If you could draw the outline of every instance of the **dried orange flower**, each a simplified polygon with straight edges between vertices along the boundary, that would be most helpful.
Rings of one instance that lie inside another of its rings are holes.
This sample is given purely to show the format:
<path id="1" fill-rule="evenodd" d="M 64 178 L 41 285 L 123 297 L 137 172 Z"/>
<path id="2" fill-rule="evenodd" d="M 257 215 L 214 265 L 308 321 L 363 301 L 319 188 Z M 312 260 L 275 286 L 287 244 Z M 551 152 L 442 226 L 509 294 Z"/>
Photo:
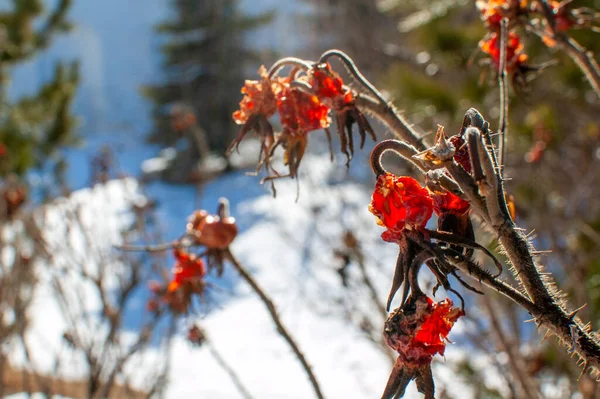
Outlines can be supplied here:
<path id="1" fill-rule="evenodd" d="M 319 98 L 329 106 L 333 108 L 337 108 L 345 102 L 353 101 L 354 99 L 351 91 L 343 87 L 343 81 L 339 75 L 333 71 L 328 63 L 315 64 L 308 72 L 309 80 L 313 90 Z M 339 104 L 340 100 L 342 100 L 342 104 Z"/>
<path id="2" fill-rule="evenodd" d="M 282 126 L 286 130 L 292 135 L 298 135 L 302 136 L 311 131 L 323 128 L 327 128 L 330 124 L 330 120 L 328 116 L 329 109 L 326 105 L 322 104 L 318 97 L 302 91 L 296 88 L 286 88 L 280 92 L 277 102 L 277 109 L 279 113 Z"/>
<path id="3" fill-rule="evenodd" d="M 476 7 L 480 10 L 482 18 L 485 21 L 487 28 L 493 31 L 499 31 L 502 18 L 508 18 L 509 22 L 518 18 L 519 16 L 527 13 L 529 4 L 529 0 L 478 0 L 476 3 Z"/>
<path id="4" fill-rule="evenodd" d="M 273 128 L 268 119 L 276 113 L 277 109 L 277 98 L 280 92 L 289 86 L 289 79 L 277 77 L 271 79 L 263 65 L 258 72 L 261 77 L 260 81 L 247 80 L 241 91 L 244 95 L 240 103 L 240 110 L 233 112 L 233 119 L 238 125 L 242 125 L 238 134 L 229 147 L 227 152 L 230 152 L 237 148 L 247 133 L 253 130 L 258 134 L 261 144 L 259 163 L 257 170 L 264 164 L 269 167 L 271 148 L 275 141 Z"/>
<path id="5" fill-rule="evenodd" d="M 353 124 L 357 124 L 361 139 L 360 148 L 364 147 L 367 132 L 374 141 L 376 139 L 374 132 L 368 121 L 356 106 L 354 96 L 351 90 L 343 85 L 343 81 L 339 75 L 333 71 L 328 63 L 315 64 L 307 73 L 310 85 L 320 100 L 335 112 L 336 121 L 341 143 L 341 149 L 349 161 L 353 154 L 354 150 L 352 131 Z"/>
<path id="6" fill-rule="evenodd" d="M 240 102 L 240 110 L 233 112 L 233 118 L 236 124 L 243 125 L 248 121 L 251 116 L 256 115 L 260 115 L 267 118 L 273 116 L 277 109 L 277 94 L 287 85 L 287 80 L 282 78 L 270 79 L 264 66 L 261 66 L 258 72 L 262 80 L 246 80 L 240 92 L 245 95 Z"/>

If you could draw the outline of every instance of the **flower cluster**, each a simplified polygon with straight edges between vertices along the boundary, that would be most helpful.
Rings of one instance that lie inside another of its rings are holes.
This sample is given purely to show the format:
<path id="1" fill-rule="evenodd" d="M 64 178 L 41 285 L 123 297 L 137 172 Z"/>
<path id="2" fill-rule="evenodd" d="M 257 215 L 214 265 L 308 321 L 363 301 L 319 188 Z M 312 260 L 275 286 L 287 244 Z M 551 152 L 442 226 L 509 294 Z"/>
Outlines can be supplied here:
<path id="1" fill-rule="evenodd" d="M 481 17 L 490 31 L 499 32 L 501 28 L 501 20 L 506 17 L 510 21 L 514 21 L 519 17 L 527 14 L 529 10 L 529 0 L 476 0 L 476 6 L 481 13 Z"/>
<path id="2" fill-rule="evenodd" d="M 262 181 L 285 177 L 295 178 L 306 148 L 309 133 L 323 128 L 327 133 L 327 138 L 332 140 L 328 129 L 331 123 L 331 114 L 335 115 L 343 153 L 350 159 L 354 150 L 352 127 L 357 123 L 361 137 L 361 149 L 364 144 L 366 132 L 375 140 L 373 131 L 365 117 L 356 107 L 354 95 L 327 63 L 321 63 L 312 66 L 303 71 L 304 75 L 298 77 L 298 72 L 295 68 L 288 77 L 273 76 L 263 66 L 259 71 L 261 81 L 246 81 L 242 91 L 243 97 L 240 103 L 240 109 L 233 113 L 233 119 L 237 124 L 242 126 L 238 135 L 231 145 L 229 151 L 237 148 L 248 132 L 253 131 L 260 137 L 261 149 L 257 171 L 264 166 L 268 176 Z M 280 145 L 284 150 L 283 163 L 288 166 L 289 172 L 283 175 L 276 171 L 270 163 L 275 150 Z M 282 129 L 279 133 L 275 133 L 269 119 L 277 113 L 279 116 Z"/>
<path id="3" fill-rule="evenodd" d="M 194 295 L 202 296 L 206 287 L 205 278 L 209 270 L 216 269 L 218 276 L 222 275 L 224 262 L 227 258 L 229 247 L 237 235 L 238 229 L 234 218 L 229 215 L 227 200 L 221 198 L 217 214 L 212 215 L 204 210 L 195 211 L 188 219 L 184 237 L 173 251 L 175 263 L 171 273 L 170 281 L 164 284 L 154 281 L 149 284 L 149 288 L 154 294 L 147 304 L 148 311 L 156 312 L 161 309 L 161 304 L 166 304 L 171 311 L 176 314 L 187 313 Z M 202 246 L 204 250 L 201 254 L 189 253 L 180 247 L 184 242 L 190 246 Z"/>
<path id="4" fill-rule="evenodd" d="M 588 8 L 572 9 L 572 2 L 567 0 L 563 1 L 551 0 L 545 2 L 525 0 L 477 0 L 476 6 L 480 12 L 482 20 L 489 32 L 488 36 L 480 42 L 479 46 L 483 52 L 489 55 L 496 71 L 500 68 L 500 47 L 501 23 L 503 19 L 507 19 L 507 28 L 510 32 L 507 47 L 507 70 L 515 85 L 525 87 L 527 82 L 527 74 L 543 69 L 545 65 L 535 66 L 526 65 L 528 58 L 524 51 L 521 38 L 516 30 L 524 30 L 534 31 L 548 47 L 554 47 L 557 40 L 566 40 L 563 35 L 570 30 L 576 28 L 593 27 L 597 26 L 598 13 Z"/>
<path id="5" fill-rule="evenodd" d="M 167 305 L 171 312 L 178 314 L 187 312 L 193 295 L 196 294 L 202 296 L 206 285 L 204 279 L 207 273 L 203 259 L 176 247 L 173 252 L 175 260 L 175 264 L 172 270 L 172 278 L 166 285 L 156 281 L 151 281 L 148 286 L 154 295 L 149 301 L 147 305 L 148 310 L 154 312 L 159 311 L 163 303 Z"/>
<path id="6" fill-rule="evenodd" d="M 527 17 L 531 9 L 529 0 L 477 0 L 476 5 L 480 12 L 483 20 L 490 33 L 488 37 L 480 41 L 479 46 L 482 51 L 490 57 L 496 71 L 500 70 L 500 62 L 502 49 L 500 47 L 501 25 L 502 19 L 507 18 L 509 29 L 512 29 L 522 17 Z M 511 31 L 508 36 L 508 41 L 506 44 L 506 62 L 508 74 L 513 78 L 515 74 L 524 73 L 527 69 L 525 65 L 528 57 L 523 51 L 524 47 L 521 42 L 521 38 L 515 31 Z"/>

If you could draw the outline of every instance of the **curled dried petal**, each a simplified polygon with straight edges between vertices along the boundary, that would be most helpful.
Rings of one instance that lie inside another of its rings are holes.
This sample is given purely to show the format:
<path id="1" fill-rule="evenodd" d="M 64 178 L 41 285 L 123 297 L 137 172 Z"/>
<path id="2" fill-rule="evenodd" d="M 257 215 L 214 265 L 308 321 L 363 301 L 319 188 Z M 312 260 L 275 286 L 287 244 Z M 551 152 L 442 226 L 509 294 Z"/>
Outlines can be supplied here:
<path id="1" fill-rule="evenodd" d="M 447 191 L 443 193 L 436 193 L 432 194 L 433 204 L 433 209 L 436 215 L 448 214 L 461 215 L 466 215 L 470 209 L 470 205 L 468 201 L 464 200 L 456 195 Z"/>
<path id="2" fill-rule="evenodd" d="M 240 92 L 245 95 L 239 103 L 240 109 L 233 113 L 233 118 L 236 124 L 243 125 L 247 122 L 250 117 L 254 115 L 260 115 L 268 118 L 277 112 L 277 96 L 288 84 L 288 80 L 284 78 L 276 78 L 272 79 L 268 77 L 265 67 L 261 66 L 259 73 L 261 76 L 261 80 L 246 80 Z"/>
<path id="3" fill-rule="evenodd" d="M 321 102 L 317 96 L 306 93 L 296 88 L 287 88 L 280 93 L 277 102 L 277 109 L 279 113 L 282 126 L 293 135 L 303 135 L 311 131 L 328 127 L 331 121 L 328 116 L 329 108 Z"/>
<path id="4" fill-rule="evenodd" d="M 461 309 L 453 307 L 452 301 L 448 299 L 435 303 L 428 297 L 423 295 L 416 297 L 412 297 L 400 308 L 391 313 L 385 325 L 384 336 L 386 342 L 392 349 L 396 350 L 406 367 L 420 367 L 431 362 L 434 355 L 439 354 L 443 356 L 448 335 L 454 324 L 464 313 Z"/>

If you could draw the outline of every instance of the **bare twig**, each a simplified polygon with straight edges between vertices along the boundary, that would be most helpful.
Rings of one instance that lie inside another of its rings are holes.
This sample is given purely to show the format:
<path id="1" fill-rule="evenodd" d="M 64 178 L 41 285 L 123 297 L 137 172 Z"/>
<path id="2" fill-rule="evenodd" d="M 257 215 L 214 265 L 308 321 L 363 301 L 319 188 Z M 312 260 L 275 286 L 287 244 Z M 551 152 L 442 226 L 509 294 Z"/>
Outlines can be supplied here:
<path id="1" fill-rule="evenodd" d="M 240 274 L 244 280 L 248 283 L 261 300 L 267 309 L 273 321 L 277 327 L 277 330 L 289 345 L 300 362 L 305 371 L 308 376 L 317 398 L 324 399 L 318 382 L 315 375 L 313 374 L 312 369 L 296 342 L 283 324 L 276 310 L 274 303 L 267 295 L 254 279 L 237 259 L 229 249 L 226 251 L 226 255 L 229 261 Z"/>
<path id="2" fill-rule="evenodd" d="M 246 399 L 253 399 L 253 397 L 246 388 L 241 381 L 239 377 L 235 371 L 231 367 L 223 358 L 211 342 L 207 339 L 204 343 L 215 360 L 219 365 L 228 375 L 235 386 L 241 395 Z"/>
<path id="3" fill-rule="evenodd" d="M 496 341 L 501 350 L 507 354 L 509 366 L 512 371 L 513 376 L 518 382 L 522 390 L 523 397 L 530 399 L 536 399 L 540 397 L 537 387 L 532 383 L 532 379 L 527 375 L 527 371 L 524 364 L 523 359 L 519 354 L 518 348 L 513 343 L 509 341 L 504 332 L 496 309 L 494 309 L 489 298 L 485 295 L 480 298 L 485 306 L 492 326 L 491 330 L 496 337 Z"/>
<path id="4" fill-rule="evenodd" d="M 600 68 L 592 52 L 588 51 L 573 39 L 563 32 L 557 32 L 554 15 L 547 1 L 545 0 L 538 0 L 546 20 L 546 23 L 550 30 L 554 41 L 558 47 L 562 49 L 578 66 L 585 76 L 600 100 Z M 542 39 L 548 36 L 549 32 L 541 27 L 528 24 L 525 29 L 533 32 Z"/>

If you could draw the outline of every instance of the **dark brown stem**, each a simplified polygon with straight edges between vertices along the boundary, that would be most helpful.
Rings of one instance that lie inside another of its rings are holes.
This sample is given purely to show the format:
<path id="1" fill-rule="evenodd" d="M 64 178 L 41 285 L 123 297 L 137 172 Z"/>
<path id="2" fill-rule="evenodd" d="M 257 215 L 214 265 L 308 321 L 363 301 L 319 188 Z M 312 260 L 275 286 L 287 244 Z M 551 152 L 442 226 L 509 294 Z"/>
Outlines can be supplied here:
<path id="1" fill-rule="evenodd" d="M 422 171 L 426 171 L 418 162 L 413 159 L 413 156 L 417 154 L 415 148 L 404 142 L 398 140 L 390 139 L 382 141 L 375 146 L 372 151 L 370 157 L 370 164 L 374 174 L 377 176 L 387 173 L 381 162 L 382 157 L 385 152 L 390 151 L 410 162 L 415 166 Z"/>
<path id="2" fill-rule="evenodd" d="M 572 38 L 559 36 L 556 41 L 558 46 L 568 54 L 579 67 L 586 77 L 599 99 L 600 97 L 600 69 L 592 53 L 581 46 Z"/>
<path id="3" fill-rule="evenodd" d="M 448 262 L 460 270 L 467 275 L 510 299 L 522 307 L 532 315 L 538 312 L 533 302 L 527 297 L 510 285 L 498 278 L 495 278 L 478 267 L 469 260 L 458 254 L 456 257 L 447 257 Z"/>
<path id="4" fill-rule="evenodd" d="M 588 51 L 573 39 L 563 32 L 557 32 L 556 29 L 554 16 L 547 1 L 538 1 L 544 12 L 545 18 L 556 45 L 564 51 L 577 65 L 586 77 L 599 99 L 600 99 L 600 68 L 594 57 L 593 53 Z M 538 37 L 543 38 L 548 36 L 550 33 L 541 27 L 529 24 L 525 27 L 530 31 L 534 32 Z"/>
<path id="5" fill-rule="evenodd" d="M 341 51 L 336 49 L 331 49 L 322 54 L 319 60 L 320 63 L 324 63 L 331 57 L 336 57 L 343 63 L 347 70 L 352 76 L 352 77 L 368 90 L 372 95 L 380 101 L 380 103 L 386 104 L 387 102 L 380 92 L 366 79 L 358 69 L 352 59 L 348 55 Z"/>
<path id="6" fill-rule="evenodd" d="M 578 354 L 587 367 L 592 367 L 600 371 L 600 344 L 584 327 L 581 323 L 574 320 L 574 315 L 567 314 L 561 305 L 555 299 L 549 288 L 550 282 L 542 280 L 542 276 L 533 254 L 533 247 L 511 219 L 507 208 L 502 181 L 496 173 L 494 166 L 492 149 L 488 150 L 483 142 L 479 133 L 476 128 L 468 128 L 469 134 L 477 137 L 478 150 L 488 189 L 485 195 L 485 209 L 481 213 L 481 206 L 474 206 L 474 210 L 482 216 L 489 224 L 495 233 L 515 270 L 516 276 L 523 286 L 530 299 L 524 302 L 511 294 L 511 298 L 525 308 L 534 318 L 538 326 L 543 326 L 558 337 L 572 351 Z M 469 199 L 479 197 L 476 186 L 471 176 L 455 173 L 457 168 L 448 168 L 449 172 Z M 484 281 L 485 276 L 478 276 Z"/>
<path id="7" fill-rule="evenodd" d="M 277 331 L 286 341 L 292 349 L 308 376 L 314 390 L 317 398 L 324 399 L 318 382 L 312 371 L 311 367 L 295 341 L 282 322 L 277 312 L 273 301 L 268 297 L 264 291 L 233 254 L 230 249 L 226 249 L 226 257 L 243 278 L 260 298 L 267 309 L 273 321 L 277 327 Z"/>

